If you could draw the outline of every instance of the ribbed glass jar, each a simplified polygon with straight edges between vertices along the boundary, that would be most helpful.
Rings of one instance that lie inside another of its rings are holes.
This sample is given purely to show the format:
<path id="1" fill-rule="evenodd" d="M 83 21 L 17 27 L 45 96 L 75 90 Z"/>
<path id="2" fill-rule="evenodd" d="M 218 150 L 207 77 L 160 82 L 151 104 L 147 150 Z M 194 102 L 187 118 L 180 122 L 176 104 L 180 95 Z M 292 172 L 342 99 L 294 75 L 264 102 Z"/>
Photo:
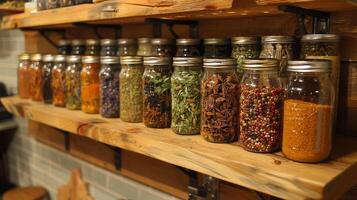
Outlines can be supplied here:
<path id="1" fill-rule="evenodd" d="M 43 74 L 43 98 L 44 102 L 48 104 L 52 104 L 52 92 L 51 83 L 52 71 L 54 63 L 54 56 L 51 54 L 47 54 L 43 56 L 43 69 L 42 67 Z"/>
<path id="2" fill-rule="evenodd" d="M 30 55 L 25 53 L 19 56 L 19 61 L 17 71 L 18 89 L 18 94 L 20 98 L 24 98 L 25 99 L 30 98 L 30 83 L 29 85 L 30 77 Z"/>
<path id="3" fill-rule="evenodd" d="M 137 41 L 136 39 L 126 38 L 121 38 L 123 39 L 118 39 L 118 50 L 117 55 L 120 56 L 135 56 L 137 53 L 138 49 L 137 45 Z"/>
<path id="4" fill-rule="evenodd" d="M 204 39 L 204 58 L 212 59 L 219 58 L 230 58 L 231 54 L 231 47 L 230 40 L 226 38 L 208 38 Z"/>
<path id="5" fill-rule="evenodd" d="M 66 56 L 62 55 L 56 55 L 54 58 L 54 65 L 52 71 L 51 83 L 52 93 L 52 103 L 53 105 L 61 107 L 65 107 L 66 101 L 66 84 L 65 80 L 66 62 Z"/>
<path id="6" fill-rule="evenodd" d="M 43 69 L 42 55 L 40 54 L 32 54 L 31 57 L 31 62 L 29 72 L 30 70 L 30 82 L 29 80 L 30 88 L 30 95 L 32 100 L 35 101 L 43 101 L 43 86 L 42 88 L 43 82 L 43 78 L 42 67 Z"/>
<path id="7" fill-rule="evenodd" d="M 86 48 L 85 55 L 94 56 L 99 56 L 101 51 L 100 41 L 98 40 L 93 39 L 90 39 L 86 40 Z"/>
<path id="8" fill-rule="evenodd" d="M 99 57 L 93 56 L 83 56 L 82 59 L 81 82 L 81 108 L 83 112 L 91 114 L 97 114 L 99 113 L 100 105 L 100 82 L 99 78 L 100 66 L 100 61 Z"/>
<path id="9" fill-rule="evenodd" d="M 193 39 L 189 38 L 187 39 L 176 39 L 176 57 L 198 57 L 202 56 L 201 49 L 201 40 L 199 39 Z"/>
<path id="10" fill-rule="evenodd" d="M 152 50 L 151 39 L 149 38 L 139 38 L 138 41 L 138 48 L 137 55 L 140 56 L 146 57 L 151 56 Z"/>
<path id="11" fill-rule="evenodd" d="M 80 110 L 81 108 L 81 71 L 82 67 L 81 60 L 81 56 L 77 55 L 67 56 L 67 66 L 65 74 L 66 96 L 67 101 L 66 102 L 66 108 L 67 108 L 71 110 Z"/>

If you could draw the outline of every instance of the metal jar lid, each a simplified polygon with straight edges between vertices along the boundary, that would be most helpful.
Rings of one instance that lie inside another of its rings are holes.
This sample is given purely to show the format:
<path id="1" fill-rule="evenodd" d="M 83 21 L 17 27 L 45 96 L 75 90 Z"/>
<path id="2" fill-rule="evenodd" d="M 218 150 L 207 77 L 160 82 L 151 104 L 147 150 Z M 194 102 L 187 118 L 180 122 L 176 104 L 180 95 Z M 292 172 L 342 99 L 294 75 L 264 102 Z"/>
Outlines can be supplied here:
<path id="1" fill-rule="evenodd" d="M 72 44 L 71 43 L 71 41 L 67 40 L 60 40 L 58 43 L 59 46 L 64 46 Z"/>
<path id="2" fill-rule="evenodd" d="M 244 61 L 243 59 L 242 69 L 247 70 L 260 70 L 258 71 L 270 70 L 279 71 L 280 67 L 279 66 L 279 60 L 275 59 L 245 59 Z"/>
<path id="3" fill-rule="evenodd" d="M 100 60 L 98 56 L 82 56 L 82 63 L 89 64 L 95 63 L 99 63 Z"/>
<path id="4" fill-rule="evenodd" d="M 104 56 L 100 57 L 100 60 L 101 64 L 119 64 L 120 62 L 120 60 L 118 56 Z"/>
<path id="5" fill-rule="evenodd" d="M 236 66 L 236 59 L 233 59 L 229 58 L 227 59 L 204 59 L 203 62 L 203 67 L 206 68 L 235 68 Z"/>
<path id="6" fill-rule="evenodd" d="M 152 39 L 151 40 L 151 44 L 156 45 L 169 45 L 173 44 L 173 40 L 172 39 L 162 38 L 154 38 Z"/>
<path id="7" fill-rule="evenodd" d="M 19 56 L 19 60 L 23 61 L 28 60 L 30 60 L 30 55 L 28 53 L 24 53 L 20 55 Z"/>
<path id="8" fill-rule="evenodd" d="M 206 38 L 205 40 L 204 38 L 204 43 L 205 45 L 209 44 L 207 45 L 214 44 L 225 45 L 230 43 L 230 40 L 226 38 Z"/>
<path id="9" fill-rule="evenodd" d="M 176 45 L 198 45 L 202 42 L 201 41 L 200 39 L 184 38 L 182 39 L 176 39 Z"/>
<path id="10" fill-rule="evenodd" d="M 311 60 L 305 59 L 307 60 L 292 60 L 288 61 L 287 71 L 294 72 L 330 72 L 331 70 L 331 61 L 329 60 Z"/>
<path id="11" fill-rule="evenodd" d="M 276 36 L 262 36 L 261 41 L 263 43 L 273 43 L 271 44 L 278 43 L 293 43 L 295 42 L 295 38 L 291 36 L 283 36 L 280 35 Z"/>
<path id="12" fill-rule="evenodd" d="M 140 56 L 121 56 L 120 59 L 120 64 L 142 64 L 143 62 L 143 58 Z"/>
<path id="13" fill-rule="evenodd" d="M 170 65 L 171 63 L 171 57 L 144 57 L 144 65 L 152 66 L 159 65 Z"/>
<path id="14" fill-rule="evenodd" d="M 86 41 L 86 45 L 90 46 L 99 45 L 100 43 L 100 41 L 98 40 L 93 39 L 89 39 L 87 40 Z"/>
<path id="15" fill-rule="evenodd" d="M 54 58 L 54 62 L 65 62 L 66 60 L 66 56 L 64 55 L 55 55 Z"/>
<path id="16" fill-rule="evenodd" d="M 151 43 L 151 38 L 138 38 L 138 43 L 141 44 Z"/>
<path id="17" fill-rule="evenodd" d="M 202 66 L 202 62 L 203 62 L 202 58 L 196 57 L 174 57 L 173 60 L 173 66 L 178 67 L 183 66 L 181 67 L 190 66 L 195 66 L 200 67 Z"/>
<path id="18" fill-rule="evenodd" d="M 83 40 L 75 39 L 76 40 L 72 40 L 71 44 L 74 46 L 80 46 L 85 45 L 85 42 Z"/>
<path id="19" fill-rule="evenodd" d="M 338 42 L 339 40 L 339 36 L 334 34 L 305 34 L 307 35 L 303 35 L 301 39 L 302 42 Z"/>
<path id="20" fill-rule="evenodd" d="M 54 55 L 50 54 L 45 54 L 47 55 L 43 55 L 43 60 L 42 58 L 43 62 L 53 62 L 54 60 Z"/>
<path id="21" fill-rule="evenodd" d="M 116 40 L 112 39 L 104 39 L 100 40 L 101 45 L 104 46 L 112 46 L 116 45 Z"/>
<path id="22" fill-rule="evenodd" d="M 69 55 L 71 56 L 67 56 L 67 63 L 80 63 L 81 61 L 81 56 L 77 55 Z"/>
<path id="23" fill-rule="evenodd" d="M 123 39 L 118 39 L 118 44 L 121 45 L 125 45 L 136 44 L 137 42 L 137 40 L 136 39 L 128 38 L 121 38 Z"/>
<path id="24" fill-rule="evenodd" d="M 33 61 L 41 61 L 42 59 L 42 55 L 37 53 L 36 54 L 32 54 L 30 58 L 32 62 Z"/>
<path id="25" fill-rule="evenodd" d="M 238 37 L 232 37 L 231 40 L 232 44 L 256 44 L 260 43 L 260 39 L 259 37 L 251 36 L 240 36 Z"/>

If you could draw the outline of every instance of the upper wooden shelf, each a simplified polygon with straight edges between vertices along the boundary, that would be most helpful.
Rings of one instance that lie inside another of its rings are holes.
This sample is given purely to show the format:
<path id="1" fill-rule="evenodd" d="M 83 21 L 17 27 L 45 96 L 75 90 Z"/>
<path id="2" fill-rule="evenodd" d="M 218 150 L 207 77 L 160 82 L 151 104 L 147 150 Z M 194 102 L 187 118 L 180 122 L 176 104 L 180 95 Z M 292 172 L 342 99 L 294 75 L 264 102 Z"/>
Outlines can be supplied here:
<path id="1" fill-rule="evenodd" d="M 255 0 L 206 0 L 202 1 L 192 0 L 169 0 L 165 1 L 159 0 L 110 0 L 92 4 L 87 4 L 50 10 L 40 11 L 36 13 L 25 13 L 7 16 L 4 17 L 1 24 L 1 29 L 32 28 L 44 28 L 61 26 L 66 27 L 74 23 L 79 22 L 107 24 L 143 22 L 146 17 L 153 17 L 169 19 L 200 19 L 223 18 L 272 15 L 283 14 L 277 9 L 277 5 L 284 4 L 300 6 L 306 8 L 315 9 L 325 11 L 340 11 L 357 9 L 357 5 L 350 0 Z"/>
<path id="2" fill-rule="evenodd" d="M 9 112 L 19 116 L 24 116 L 28 119 L 54 127 L 75 134 L 87 137 L 106 144 L 118 147 L 154 158 L 169 163 L 197 171 L 239 185 L 285 199 L 335 199 L 357 182 L 357 139 L 339 136 L 335 138 L 334 150 L 329 161 L 319 164 L 304 164 L 291 161 L 283 157 L 281 153 L 269 154 L 258 154 L 245 151 L 237 143 L 229 144 L 215 144 L 207 142 L 200 136 L 182 136 L 174 134 L 170 129 L 154 129 L 145 127 L 142 123 L 126 123 L 118 119 L 106 119 L 96 115 L 86 114 L 80 111 L 74 111 L 21 99 L 17 97 L 9 97 L 0 99 Z"/>
<path id="3" fill-rule="evenodd" d="M 23 13 L 24 11 L 24 9 L 22 8 L 14 8 L 10 7 L 0 6 L 0 15 L 5 15 L 14 14 Z"/>

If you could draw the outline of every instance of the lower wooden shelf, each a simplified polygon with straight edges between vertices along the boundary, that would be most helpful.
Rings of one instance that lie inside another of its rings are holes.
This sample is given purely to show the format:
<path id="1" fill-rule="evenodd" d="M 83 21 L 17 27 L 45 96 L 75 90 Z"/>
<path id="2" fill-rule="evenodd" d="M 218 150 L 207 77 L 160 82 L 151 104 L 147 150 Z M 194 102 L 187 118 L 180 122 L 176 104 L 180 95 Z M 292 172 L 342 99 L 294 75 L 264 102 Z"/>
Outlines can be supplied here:
<path id="1" fill-rule="evenodd" d="M 339 136 L 335 138 L 334 150 L 329 160 L 319 164 L 306 164 L 294 162 L 284 158 L 280 152 L 273 154 L 258 154 L 245 151 L 237 143 L 229 144 L 214 144 L 207 142 L 200 136 L 182 136 L 174 134 L 170 129 L 154 129 L 145 127 L 142 123 L 126 123 L 118 119 L 106 119 L 99 116 L 86 114 L 80 111 L 72 111 L 65 109 L 21 99 L 17 97 L 9 97 L 0 99 L 8 111 L 18 116 L 23 116 L 34 121 L 41 123 L 79 135 L 94 139 L 100 142 L 135 152 L 169 163 L 197 171 L 239 185 L 285 199 L 335 199 L 357 182 L 357 138 Z"/>

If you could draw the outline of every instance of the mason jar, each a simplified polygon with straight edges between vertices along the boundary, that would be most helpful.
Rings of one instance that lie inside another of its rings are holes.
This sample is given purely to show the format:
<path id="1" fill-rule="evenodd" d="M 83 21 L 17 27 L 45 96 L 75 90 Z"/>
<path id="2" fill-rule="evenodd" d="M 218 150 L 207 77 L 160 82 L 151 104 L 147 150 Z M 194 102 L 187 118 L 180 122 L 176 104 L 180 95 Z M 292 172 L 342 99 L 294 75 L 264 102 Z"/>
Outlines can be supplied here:
<path id="1" fill-rule="evenodd" d="M 92 0 L 75 0 L 75 5 L 83 4 L 88 3 L 92 3 Z"/>
<path id="2" fill-rule="evenodd" d="M 81 56 L 77 55 L 72 55 L 67 57 L 67 66 L 65 74 L 66 98 L 66 108 L 72 110 L 80 110 L 81 108 L 81 71 L 82 67 L 81 62 Z"/>
<path id="3" fill-rule="evenodd" d="M 100 83 L 99 79 L 100 65 L 100 61 L 99 57 L 95 56 L 82 56 L 82 60 L 81 81 L 81 110 L 86 113 L 93 114 L 97 114 L 99 113 L 100 103 Z"/>
<path id="4" fill-rule="evenodd" d="M 24 53 L 19 56 L 19 61 L 17 70 L 18 86 L 18 94 L 20 98 L 26 99 L 30 97 L 30 91 L 29 93 L 30 87 L 30 83 L 29 85 L 30 77 L 30 55 L 26 53 Z"/>
<path id="5" fill-rule="evenodd" d="M 120 56 L 135 56 L 137 53 L 137 43 L 136 39 L 124 38 L 120 39 L 118 39 L 118 50 L 117 55 Z"/>
<path id="6" fill-rule="evenodd" d="M 288 73 L 288 80 L 286 96 L 284 103 L 283 131 L 282 152 L 289 159 L 300 162 L 319 162 L 324 160 L 329 156 L 332 146 L 331 142 L 333 124 L 334 92 L 333 85 L 330 77 L 331 67 L 331 62 L 326 60 L 297 60 L 295 61 L 289 61 L 287 69 Z"/>
<path id="7" fill-rule="evenodd" d="M 200 49 L 201 49 L 201 40 L 199 39 L 193 39 L 190 38 L 186 39 L 176 39 L 176 57 L 197 57 L 202 56 Z"/>
<path id="8" fill-rule="evenodd" d="M 171 129 L 176 133 L 185 135 L 200 134 L 200 121 L 201 103 L 200 84 L 202 76 L 202 58 L 184 57 L 174 57 L 173 60 L 174 71 L 171 77 L 172 108 L 172 116 Z"/>
<path id="9" fill-rule="evenodd" d="M 152 51 L 151 56 L 160 57 L 172 57 L 174 54 L 173 40 L 172 39 L 162 38 L 153 38 L 152 40 L 151 38 Z"/>
<path id="10" fill-rule="evenodd" d="M 65 107 L 66 101 L 65 80 L 66 60 L 66 56 L 62 55 L 56 55 L 54 58 L 54 65 L 52 71 L 51 83 L 52 93 L 52 103 L 54 106 Z"/>
<path id="11" fill-rule="evenodd" d="M 236 63 L 235 59 L 204 59 L 203 67 L 204 71 L 203 77 L 201 83 L 201 96 L 202 100 L 201 107 L 201 134 L 206 141 L 217 143 L 229 143 L 237 140 L 239 131 L 238 119 L 239 95 L 239 86 L 236 68 Z"/>
<path id="12" fill-rule="evenodd" d="M 138 47 L 137 56 L 142 56 L 144 57 L 151 56 L 152 49 L 151 40 L 150 38 L 138 38 Z"/>
<path id="13" fill-rule="evenodd" d="M 119 97 L 119 82 L 120 62 L 119 57 L 115 56 L 105 56 L 101 58 L 101 69 L 99 74 L 100 80 L 100 113 L 103 117 L 110 118 L 115 118 L 119 117 L 119 104 L 120 106 Z"/>
<path id="14" fill-rule="evenodd" d="M 84 55 L 85 53 L 86 47 L 85 42 L 84 40 L 80 40 L 76 39 L 77 40 L 72 40 L 71 45 L 72 43 L 71 55 Z"/>
<path id="15" fill-rule="evenodd" d="M 60 7 L 64 7 L 71 6 L 75 5 L 75 0 L 59 0 Z"/>
<path id="16" fill-rule="evenodd" d="M 47 9 L 53 9 L 61 7 L 60 6 L 60 0 L 47 0 Z"/>
<path id="17" fill-rule="evenodd" d="M 116 55 L 118 50 L 118 46 L 116 40 L 112 39 L 103 39 L 99 42 L 101 42 L 101 51 L 100 55 L 103 56 L 114 56 Z"/>
<path id="18" fill-rule="evenodd" d="M 204 58 L 208 59 L 213 58 L 230 58 L 231 54 L 231 47 L 230 40 L 226 38 L 208 38 L 204 39 Z"/>
<path id="19" fill-rule="evenodd" d="M 121 71 L 119 76 L 120 88 L 119 93 L 120 91 L 120 117 L 122 121 L 134 123 L 142 122 L 143 116 L 143 92 L 142 77 L 144 72 L 143 61 L 142 57 L 138 56 L 126 56 L 120 57 Z"/>
<path id="20" fill-rule="evenodd" d="M 87 40 L 86 41 L 86 48 L 85 55 L 94 56 L 99 56 L 100 54 L 100 50 L 101 46 L 100 45 L 100 41 L 98 40 L 93 39 L 89 39 Z"/>
<path id="21" fill-rule="evenodd" d="M 48 104 L 52 104 L 52 91 L 51 84 L 52 70 L 54 63 L 54 56 L 51 54 L 47 54 L 43 56 L 43 66 L 42 70 L 43 76 L 43 98 L 44 102 Z"/>
<path id="22" fill-rule="evenodd" d="M 279 64 L 278 60 L 270 59 L 248 59 L 243 61 L 243 69 L 244 71 L 240 86 L 240 142 L 245 150 L 256 152 L 274 152 L 280 147 L 281 141 L 281 127 L 282 113 L 284 94 L 284 90 L 279 75 Z"/>
<path id="23" fill-rule="evenodd" d="M 42 67 L 43 69 L 42 55 L 40 54 L 32 54 L 31 57 L 31 62 L 29 71 L 30 73 L 30 79 L 29 83 L 30 87 L 30 95 L 32 100 L 35 101 L 43 101 L 43 78 Z"/>
<path id="24" fill-rule="evenodd" d="M 65 55 L 70 55 L 72 50 L 71 41 L 67 40 L 60 40 L 57 46 L 58 54 Z"/>
<path id="25" fill-rule="evenodd" d="M 171 65 L 171 58 L 167 57 L 144 57 L 144 62 L 145 70 L 143 76 L 143 120 L 144 124 L 148 127 L 155 128 L 169 128 L 171 124 L 171 96 L 170 87 Z"/>
<path id="26" fill-rule="evenodd" d="M 37 10 L 39 11 L 48 9 L 47 8 L 47 0 L 37 0 Z"/>

